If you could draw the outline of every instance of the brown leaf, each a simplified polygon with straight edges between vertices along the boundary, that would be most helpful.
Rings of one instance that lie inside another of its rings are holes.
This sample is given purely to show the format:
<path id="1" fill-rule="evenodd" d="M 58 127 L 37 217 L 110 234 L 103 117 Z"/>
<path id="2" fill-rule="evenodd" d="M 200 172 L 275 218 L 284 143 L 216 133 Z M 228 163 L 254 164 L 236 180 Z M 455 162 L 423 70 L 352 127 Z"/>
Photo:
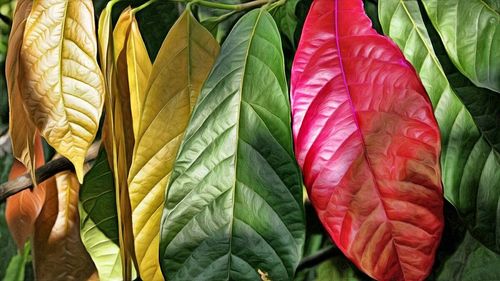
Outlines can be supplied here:
<path id="1" fill-rule="evenodd" d="M 23 249 L 25 244 L 25 243 L 32 234 L 34 230 L 35 222 L 41 211 L 45 198 L 45 184 L 42 183 L 32 189 L 26 189 L 9 197 L 6 204 L 6 221 L 9 229 L 19 249 Z M 37 133 L 34 149 L 36 161 L 36 167 L 42 166 L 44 163 L 43 146 L 42 148 L 41 138 Z M 9 181 L 27 172 L 26 168 L 20 161 L 15 161 L 11 169 L 9 176 Z"/>
<path id="2" fill-rule="evenodd" d="M 75 174 L 71 172 L 63 172 L 48 180 L 46 188 L 46 195 L 45 204 L 36 223 L 33 248 L 35 271 L 36 279 L 41 281 L 64 280 L 98 280 L 97 271 L 94 264 L 81 241 L 80 234 L 78 204 L 79 184 Z"/>

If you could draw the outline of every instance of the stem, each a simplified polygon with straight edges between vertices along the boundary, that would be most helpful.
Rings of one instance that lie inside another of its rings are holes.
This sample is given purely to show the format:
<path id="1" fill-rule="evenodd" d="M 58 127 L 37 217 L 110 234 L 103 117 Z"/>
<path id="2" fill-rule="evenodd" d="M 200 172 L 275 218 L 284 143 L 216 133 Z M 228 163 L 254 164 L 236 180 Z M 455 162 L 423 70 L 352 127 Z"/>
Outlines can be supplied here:
<path id="1" fill-rule="evenodd" d="M 334 256 L 341 254 L 340 250 L 336 247 L 334 246 L 330 246 L 326 248 L 325 248 L 310 256 L 306 257 L 300 261 L 300 262 L 297 268 L 297 272 L 305 269 L 313 267 L 325 261 Z"/>
<path id="2" fill-rule="evenodd" d="M 145 3 L 135 8 L 134 7 L 131 11 L 133 15 L 134 14 L 140 11 L 157 1 L 158 0 L 150 0 Z"/>
<path id="3" fill-rule="evenodd" d="M 211 8 L 230 10 L 237 11 L 241 11 L 252 8 L 262 6 L 266 4 L 272 3 L 276 1 L 277 0 L 256 0 L 240 4 L 228 4 L 215 2 L 208 0 L 169 0 L 175 2 L 191 3 L 200 5 Z"/>
<path id="4" fill-rule="evenodd" d="M 68 159 L 64 158 L 60 158 L 52 160 L 43 166 L 36 169 L 36 182 L 39 184 L 57 174 L 61 172 L 74 169 L 73 165 L 71 163 Z M 33 186 L 30 174 L 27 173 L 0 185 L 0 202 L 5 201 L 8 197 Z M 96 159 L 99 150 L 100 144 L 99 142 L 95 142 L 90 148 L 86 158 L 85 159 L 85 163 L 88 163 Z"/>

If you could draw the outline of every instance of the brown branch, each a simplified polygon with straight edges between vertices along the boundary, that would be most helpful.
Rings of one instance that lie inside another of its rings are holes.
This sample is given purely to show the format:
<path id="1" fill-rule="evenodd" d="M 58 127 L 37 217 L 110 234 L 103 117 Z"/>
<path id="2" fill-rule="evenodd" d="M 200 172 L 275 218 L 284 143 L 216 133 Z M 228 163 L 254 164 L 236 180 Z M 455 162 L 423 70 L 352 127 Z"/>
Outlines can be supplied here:
<path id="1" fill-rule="evenodd" d="M 69 170 L 75 170 L 72 164 L 67 158 L 60 158 L 49 161 L 47 164 L 36 169 L 36 180 L 38 184 L 39 184 L 50 178 L 58 173 Z M 10 196 L 33 186 L 30 174 L 26 172 L 26 174 L 20 176 L 13 180 L 11 180 L 0 185 L 0 202 L 4 201 Z M 100 142 L 95 142 L 90 148 L 87 155 L 85 159 L 85 163 L 88 163 L 96 159 L 97 157 L 100 145 Z"/>

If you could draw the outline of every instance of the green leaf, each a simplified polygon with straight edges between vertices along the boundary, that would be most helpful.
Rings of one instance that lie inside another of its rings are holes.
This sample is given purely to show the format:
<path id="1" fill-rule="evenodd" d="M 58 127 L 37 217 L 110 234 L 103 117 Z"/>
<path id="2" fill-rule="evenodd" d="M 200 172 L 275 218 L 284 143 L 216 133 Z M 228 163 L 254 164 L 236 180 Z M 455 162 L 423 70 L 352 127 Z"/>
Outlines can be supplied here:
<path id="1" fill-rule="evenodd" d="M 117 214 L 113 176 L 108 163 L 106 154 L 103 148 L 99 154 L 93 167 L 85 176 L 83 185 L 80 190 L 80 202 L 79 206 L 81 235 L 82 241 L 85 247 L 89 253 L 97 268 L 100 280 L 122 280 L 122 265 L 120 257 L 120 250 L 118 244 L 118 233 Z"/>
<path id="2" fill-rule="evenodd" d="M 5 218 L 5 205 L 4 203 L 0 205 L 0 265 L 0 278 L 3 278 L 5 276 L 8 265 L 12 257 L 16 256 L 17 248 L 15 243 L 10 234 Z M 1 168 L 3 169 L 4 166 L 0 165 Z M 10 167 L 7 169 L 10 170 Z M 8 175 L 8 170 L 7 173 Z"/>
<path id="3" fill-rule="evenodd" d="M 427 29 L 419 9 L 417 1 L 413 0 L 400 1 L 396 0 L 379 0 L 379 15 L 384 32 L 388 35 L 399 45 L 406 57 L 416 68 L 433 104 L 436 118 L 441 129 L 442 147 L 441 162 L 445 196 L 457 209 L 460 215 L 465 221 L 469 230 L 483 243 L 494 251 L 500 252 L 500 218 L 497 214 L 500 197 L 500 152 L 494 139 L 497 133 L 489 131 L 488 127 L 476 126 L 477 118 L 487 120 L 498 118 L 494 111 L 483 111 L 484 115 L 474 118 L 452 88 L 435 52 Z M 477 123 L 484 126 L 484 120 Z M 472 112 L 480 110 L 476 108 Z"/>
<path id="4" fill-rule="evenodd" d="M 449 0 L 445 1 L 439 0 L 422 0 L 431 21 L 438 32 L 451 59 L 458 69 L 478 86 L 487 88 L 500 93 L 500 48 L 500 32 L 497 30 L 500 25 L 499 2 L 494 0 Z"/>
<path id="5" fill-rule="evenodd" d="M 215 38 L 219 43 L 223 42 L 226 37 L 236 21 L 243 15 L 243 12 L 232 12 L 227 10 L 221 9 L 210 8 L 201 6 L 198 6 L 194 13 L 199 20 L 201 24 L 211 32 Z M 217 2 L 228 4 L 240 4 L 249 1 L 245 0 L 222 0 Z"/>
<path id="6" fill-rule="evenodd" d="M 7 268 L 6 273 L 2 281 L 25 281 L 25 264 L 29 261 L 30 257 L 30 244 L 29 242 L 25 245 L 24 249 L 11 259 Z"/>
<path id="7" fill-rule="evenodd" d="M 160 254 L 163 271 L 167 280 L 257 280 L 267 278 L 271 280 L 291 280 L 302 254 L 305 232 L 302 198 L 302 189 L 300 173 L 293 156 L 290 111 L 282 50 L 279 32 L 270 14 L 263 9 L 257 9 L 248 13 L 239 20 L 225 41 L 215 66 L 205 84 L 196 105 L 178 155 L 171 178 L 162 219 Z"/>
<path id="8" fill-rule="evenodd" d="M 333 280 L 338 281 L 359 281 L 363 280 L 358 275 L 356 271 L 353 267 L 345 257 L 335 257 L 321 264 L 320 264 L 317 270 L 317 276 L 316 281 L 329 281 Z"/>
<path id="9" fill-rule="evenodd" d="M 274 18 L 281 33 L 285 35 L 288 39 L 292 47 L 295 49 L 296 45 L 295 38 L 295 32 L 297 27 L 297 23 L 298 19 L 295 13 L 299 0 L 287 0 L 284 4 L 278 7 L 271 12 Z"/>
<path id="10" fill-rule="evenodd" d="M 500 255 L 491 251 L 476 240 L 473 237 L 470 233 L 467 233 L 463 241 L 455 252 L 445 263 L 437 278 L 438 281 L 448 281 L 452 280 L 457 281 L 497 280 L 500 280 L 500 272 L 499 268 L 500 260 Z"/>

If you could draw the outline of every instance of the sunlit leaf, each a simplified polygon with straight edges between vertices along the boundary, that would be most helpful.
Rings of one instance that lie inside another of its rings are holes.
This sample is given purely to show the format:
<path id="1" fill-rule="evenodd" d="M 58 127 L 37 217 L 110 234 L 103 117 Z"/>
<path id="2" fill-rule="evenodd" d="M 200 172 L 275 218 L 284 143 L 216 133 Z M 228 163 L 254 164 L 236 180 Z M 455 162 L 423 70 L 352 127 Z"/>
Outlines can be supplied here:
<path id="1" fill-rule="evenodd" d="M 433 0 L 422 0 L 431 21 L 438 32 L 443 42 L 449 56 L 458 69 L 478 86 L 487 88 L 500 93 L 500 48 L 500 5 L 498 1 L 492 0 L 487 1 L 481 0 L 449 0 L 445 1 Z"/>
<path id="2" fill-rule="evenodd" d="M 93 5 L 91 0 L 72 1 L 68 0 L 39 0 L 33 2 L 32 10 L 27 20 L 21 52 L 21 75 L 23 83 L 22 97 L 31 119 L 48 143 L 74 164 L 79 181 L 83 181 L 83 165 L 86 154 L 97 132 L 104 96 L 104 86 L 103 79 L 96 60 L 97 47 L 96 42 Z"/>
<path id="3" fill-rule="evenodd" d="M 24 88 L 21 84 L 25 80 L 19 76 L 20 66 L 19 62 L 24 31 L 25 31 L 26 20 L 32 8 L 32 0 L 21 0 L 17 2 L 16 11 L 14 15 L 11 32 L 9 38 L 9 47 L 6 59 L 5 77 L 9 94 L 9 111 L 10 115 L 9 132 L 12 143 L 12 151 L 15 158 L 22 162 L 31 174 L 33 180 L 35 177 L 34 175 L 35 165 L 34 137 L 36 129 L 29 117 L 22 99 L 21 92 Z M 20 245 L 24 246 L 24 242 Z"/>
<path id="4" fill-rule="evenodd" d="M 166 187 L 183 134 L 189 120 L 191 111 L 195 103 L 204 82 L 213 64 L 218 53 L 218 44 L 208 31 L 195 20 L 190 11 L 186 10 L 174 25 L 168 34 L 155 60 L 147 88 L 134 152 L 133 161 L 129 177 L 129 189 L 132 208 L 132 218 L 135 242 L 135 249 L 141 278 L 145 280 L 163 280 L 158 259 L 160 223 Z"/>
<path id="5" fill-rule="evenodd" d="M 80 186 L 76 177 L 72 172 L 63 172 L 50 179 L 49 178 L 46 188 L 46 197 L 44 205 L 36 224 L 33 242 L 33 255 L 36 280 L 98 280 L 97 273 L 95 266 L 81 241 L 80 234 L 78 204 L 78 195 Z"/>
<path id="6" fill-rule="evenodd" d="M 494 126 L 500 126 L 498 122 L 492 121 L 499 117 L 494 107 L 498 110 L 498 103 L 489 98 L 491 94 L 474 91 L 469 93 L 463 92 L 463 101 L 468 102 L 478 119 L 476 121 L 457 95 L 450 84 L 435 52 L 436 41 L 429 36 L 430 29 L 426 29 L 417 1 L 413 0 L 402 1 L 392 0 L 381 0 L 379 4 L 380 18 L 384 32 L 390 36 L 402 49 L 406 57 L 415 67 L 433 103 L 435 115 L 440 127 L 442 140 L 441 164 L 443 172 L 442 176 L 445 197 L 456 207 L 463 219 L 467 222 L 467 226 L 474 235 L 480 237 L 480 241 L 495 251 L 500 252 L 499 234 L 498 230 L 500 217 L 496 215 L 500 198 L 500 173 L 496 172 L 500 170 L 500 156 L 498 131 Z M 461 85 L 467 82 L 455 82 L 458 91 L 471 91 L 470 85 L 464 89 Z M 482 95 L 482 97 L 473 97 L 477 95 Z M 479 105 L 473 105 L 479 101 Z"/>
<path id="7" fill-rule="evenodd" d="M 430 272 L 443 229 L 443 201 L 439 162 L 440 148 L 439 128 L 434 117 L 431 104 L 415 71 L 397 47 L 390 39 L 380 35 L 372 28 L 371 21 L 365 13 L 362 0 L 315 0 L 308 14 L 292 69 L 292 111 L 296 158 L 302 169 L 309 197 L 322 223 L 340 250 L 363 271 L 377 280 L 424 280 Z"/>
<path id="8" fill-rule="evenodd" d="M 204 85 L 180 148 L 172 175 L 163 212 L 161 236 L 160 257 L 166 280 L 291 280 L 302 255 L 305 232 L 301 177 L 293 155 L 290 121 L 290 112 L 284 66 L 284 60 L 279 32 L 271 15 L 264 9 L 256 9 L 248 13 L 240 19 L 226 39 L 213 69 Z"/>

